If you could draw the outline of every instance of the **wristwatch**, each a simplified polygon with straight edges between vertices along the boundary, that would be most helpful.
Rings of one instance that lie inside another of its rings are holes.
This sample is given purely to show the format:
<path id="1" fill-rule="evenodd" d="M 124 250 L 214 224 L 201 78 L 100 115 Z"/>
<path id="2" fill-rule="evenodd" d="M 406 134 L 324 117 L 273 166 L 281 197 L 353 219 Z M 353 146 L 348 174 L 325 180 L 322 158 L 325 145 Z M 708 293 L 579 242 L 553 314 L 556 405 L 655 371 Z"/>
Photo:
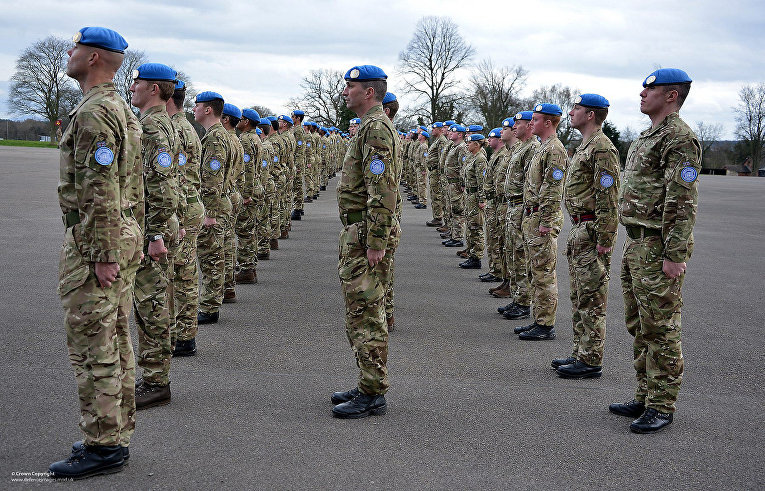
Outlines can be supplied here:
<path id="1" fill-rule="evenodd" d="M 159 240 L 163 238 L 163 235 L 161 234 L 156 234 L 148 237 L 149 241 L 152 242 Z"/>

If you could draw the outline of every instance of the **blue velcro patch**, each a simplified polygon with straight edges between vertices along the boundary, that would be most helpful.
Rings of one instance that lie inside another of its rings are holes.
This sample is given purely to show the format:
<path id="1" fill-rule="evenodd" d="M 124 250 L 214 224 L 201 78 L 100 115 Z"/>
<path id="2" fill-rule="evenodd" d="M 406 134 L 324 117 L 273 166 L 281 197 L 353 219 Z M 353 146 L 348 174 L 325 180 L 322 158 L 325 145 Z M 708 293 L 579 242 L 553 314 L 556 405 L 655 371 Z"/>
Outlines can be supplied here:
<path id="1" fill-rule="evenodd" d="M 487 169 L 484 169 L 482 175 L 483 173 L 484 178 L 485 177 L 487 173 Z"/>
<path id="2" fill-rule="evenodd" d="M 214 159 L 209 162 L 209 166 L 211 170 L 216 171 L 217 171 L 221 168 L 221 164 L 218 160 Z"/>
<path id="3" fill-rule="evenodd" d="M 462 158 L 462 162 L 465 162 L 466 160 L 466 156 L 463 156 Z"/>
<path id="4" fill-rule="evenodd" d="M 552 171 L 552 175 L 553 179 L 557 181 L 561 180 L 564 176 L 564 171 L 560 169 L 556 168 Z"/>
<path id="5" fill-rule="evenodd" d="M 279 157 L 275 155 L 273 158 L 274 163 L 275 162 L 278 162 L 279 161 Z"/>
<path id="6" fill-rule="evenodd" d="M 311 147 L 311 143 L 309 142 L 306 143 L 307 147 Z"/>
<path id="7" fill-rule="evenodd" d="M 425 152 L 424 155 L 424 157 L 427 157 L 428 156 L 428 152 Z"/>
<path id="8" fill-rule="evenodd" d="M 169 168 L 172 164 L 172 157 L 169 153 L 165 152 L 160 152 L 157 157 L 157 161 L 160 166 L 164 168 Z"/>
<path id="9" fill-rule="evenodd" d="M 182 153 L 179 153 L 179 166 L 182 166 L 186 164 L 187 160 L 186 156 Z"/>
<path id="10" fill-rule="evenodd" d="M 381 160 L 377 159 L 374 159 L 370 164 L 370 172 L 375 175 L 379 175 L 383 173 L 385 169 L 385 165 Z"/>
<path id="11" fill-rule="evenodd" d="M 262 167 L 267 167 L 268 165 L 268 161 L 265 159 L 263 159 L 262 162 Z"/>
<path id="12" fill-rule="evenodd" d="M 103 166 L 108 166 L 113 162 L 114 158 L 114 154 L 109 148 L 105 147 L 99 147 L 95 152 L 95 159 L 97 163 Z"/>
<path id="13" fill-rule="evenodd" d="M 298 141 L 297 144 L 298 146 L 302 146 L 303 144 L 303 142 L 302 141 Z"/>
<path id="14" fill-rule="evenodd" d="M 614 183 L 614 179 L 611 175 L 607 174 L 603 174 L 600 179 L 600 183 L 603 188 L 607 188 L 611 187 Z"/>
<path id="15" fill-rule="evenodd" d="M 693 167 L 687 166 L 682 169 L 681 174 L 681 178 L 686 182 L 690 183 L 695 181 L 698 175 L 697 170 Z"/>
<path id="16" fill-rule="evenodd" d="M 251 159 L 250 155 L 244 152 L 243 159 L 245 163 L 249 163 Z"/>
<path id="17" fill-rule="evenodd" d="M 324 149 L 326 149 L 326 145 L 324 143 L 323 148 Z"/>

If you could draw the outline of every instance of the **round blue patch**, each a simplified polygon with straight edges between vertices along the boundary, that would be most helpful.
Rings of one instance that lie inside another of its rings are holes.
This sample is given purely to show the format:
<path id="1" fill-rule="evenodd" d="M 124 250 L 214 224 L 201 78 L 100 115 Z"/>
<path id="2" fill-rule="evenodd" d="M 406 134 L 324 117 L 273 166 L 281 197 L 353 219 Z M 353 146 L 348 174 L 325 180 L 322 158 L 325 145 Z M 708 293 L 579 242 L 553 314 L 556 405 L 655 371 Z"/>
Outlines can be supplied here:
<path id="1" fill-rule="evenodd" d="M 245 163 L 249 163 L 251 159 L 250 155 L 246 153 L 243 155 L 243 159 Z"/>
<path id="2" fill-rule="evenodd" d="M 484 169 L 482 175 L 483 173 L 484 178 L 485 177 L 487 173 L 487 169 Z"/>
<path id="3" fill-rule="evenodd" d="M 157 157 L 157 161 L 160 166 L 164 168 L 169 168 L 172 164 L 172 157 L 169 153 L 165 152 L 160 152 Z"/>
<path id="4" fill-rule="evenodd" d="M 218 160 L 214 159 L 210 161 L 209 165 L 210 169 L 214 171 L 218 171 L 221 167 L 221 163 Z"/>
<path id="5" fill-rule="evenodd" d="M 428 152 L 425 152 L 424 155 L 424 157 L 427 157 L 428 156 Z"/>
<path id="6" fill-rule="evenodd" d="M 370 164 L 370 172 L 375 175 L 379 175 L 383 173 L 385 169 L 385 165 L 381 160 L 377 159 L 374 159 Z"/>
<path id="7" fill-rule="evenodd" d="M 557 181 L 561 180 L 564 176 L 564 174 L 563 170 L 557 168 L 553 170 L 552 175 L 553 179 Z"/>
<path id="8" fill-rule="evenodd" d="M 695 181 L 698 175 L 697 170 L 693 167 L 687 166 L 681 170 L 681 178 L 686 182 L 690 183 Z"/>
<path id="9" fill-rule="evenodd" d="M 262 162 L 262 167 L 267 167 L 268 165 L 268 164 L 267 160 L 263 159 Z"/>
<path id="10" fill-rule="evenodd" d="M 302 141 L 298 141 L 297 144 L 298 146 L 302 146 L 303 144 L 303 142 Z"/>
<path id="11" fill-rule="evenodd" d="M 323 145 L 323 149 L 326 149 L 326 145 Z"/>
<path id="12" fill-rule="evenodd" d="M 105 147 L 99 147 L 95 152 L 94 156 L 97 163 L 103 166 L 108 166 L 113 162 L 114 158 L 114 154 L 109 148 Z"/>
<path id="13" fill-rule="evenodd" d="M 466 156 L 463 156 L 462 158 L 462 162 L 465 162 L 466 160 Z"/>
<path id="14" fill-rule="evenodd" d="M 182 153 L 179 153 L 179 166 L 182 166 L 186 164 L 187 160 L 186 156 Z"/>
<path id="15" fill-rule="evenodd" d="M 306 143 L 307 147 L 311 147 L 311 143 L 309 142 Z"/>
<path id="16" fill-rule="evenodd" d="M 611 187 L 614 183 L 614 179 L 611 175 L 607 174 L 604 174 L 600 179 L 600 183 L 603 188 L 607 188 Z"/>
<path id="17" fill-rule="evenodd" d="M 279 161 L 279 157 L 278 156 L 274 156 L 273 159 L 274 162 L 278 162 Z"/>

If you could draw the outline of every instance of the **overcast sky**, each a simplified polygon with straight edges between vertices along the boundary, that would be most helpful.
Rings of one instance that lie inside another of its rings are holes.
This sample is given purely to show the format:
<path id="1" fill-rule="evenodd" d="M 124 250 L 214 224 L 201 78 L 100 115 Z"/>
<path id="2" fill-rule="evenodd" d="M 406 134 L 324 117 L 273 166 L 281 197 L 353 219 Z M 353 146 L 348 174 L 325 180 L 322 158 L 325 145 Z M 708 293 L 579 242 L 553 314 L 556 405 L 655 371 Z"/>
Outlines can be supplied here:
<path id="1" fill-rule="evenodd" d="M 143 50 L 150 61 L 171 64 L 189 75 L 197 90 L 218 90 L 228 102 L 241 106 L 264 105 L 279 113 L 288 112 L 287 99 L 300 94 L 299 82 L 311 69 L 326 68 L 344 71 L 356 64 L 376 64 L 389 74 L 389 91 L 400 90 L 396 69 L 398 56 L 411 38 L 418 20 L 425 15 L 449 16 L 458 24 L 462 37 L 476 49 L 475 62 L 490 57 L 496 66 L 521 65 L 530 72 L 523 96 L 540 86 L 560 83 L 585 92 L 601 93 L 611 101 L 609 119 L 621 129 L 643 130 L 649 122 L 639 111 L 639 96 L 642 80 L 657 67 L 677 67 L 686 70 L 695 82 L 680 115 L 693 126 L 698 122 L 723 124 L 723 138 L 733 139 L 738 92 L 742 85 L 765 82 L 765 4 L 761 1 L 572 1 L 546 0 L 475 2 L 437 0 L 372 2 L 334 1 L 186 0 L 181 2 L 152 0 L 86 1 L 35 0 L 23 5 L 17 0 L 0 0 L 0 117 L 15 117 L 7 105 L 8 80 L 15 71 L 15 60 L 25 47 L 51 34 L 69 39 L 80 27 L 96 25 L 114 29 L 124 36 L 132 49 Z"/>

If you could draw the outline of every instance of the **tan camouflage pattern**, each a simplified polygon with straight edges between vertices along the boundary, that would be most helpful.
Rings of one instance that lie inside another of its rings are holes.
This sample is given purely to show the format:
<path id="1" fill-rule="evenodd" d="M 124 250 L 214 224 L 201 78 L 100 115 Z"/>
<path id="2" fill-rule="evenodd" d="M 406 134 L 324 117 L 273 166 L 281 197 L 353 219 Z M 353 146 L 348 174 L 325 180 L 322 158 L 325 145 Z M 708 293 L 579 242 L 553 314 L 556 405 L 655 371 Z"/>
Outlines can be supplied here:
<path id="1" fill-rule="evenodd" d="M 619 184 L 619 153 L 608 137 L 599 129 L 580 144 L 572 158 L 566 174 L 564 190 L 564 203 L 570 216 L 595 215 L 595 220 L 576 223 L 572 219 L 572 228 L 569 234 L 566 251 L 569 265 L 570 293 L 572 308 L 573 340 L 572 356 L 592 366 L 602 366 L 606 328 L 607 298 L 611 253 L 598 254 L 595 246 L 610 247 L 614 244 L 618 222 L 617 199 Z"/>
<path id="2" fill-rule="evenodd" d="M 262 215 L 265 197 L 265 189 L 261 182 L 261 170 L 262 152 L 260 139 L 254 131 L 254 130 L 241 133 L 239 137 L 243 148 L 243 160 L 245 168 L 245 182 L 242 190 L 243 202 L 242 209 L 238 215 L 235 228 L 237 239 L 237 254 L 236 261 L 242 269 L 255 270 L 257 265 L 258 240 L 257 229 L 258 217 Z M 248 198 L 253 200 L 247 204 L 243 204 Z"/>
<path id="3" fill-rule="evenodd" d="M 231 169 L 228 174 L 229 186 L 229 198 L 232 204 L 231 212 L 224 221 L 224 291 L 235 291 L 235 263 L 237 255 L 236 232 L 236 222 L 242 207 L 242 196 L 240 190 L 244 188 L 245 177 L 244 151 L 240 141 L 236 134 L 236 130 L 232 129 L 225 131 L 228 137 L 229 153 L 230 160 L 226 169 Z"/>
<path id="4" fill-rule="evenodd" d="M 695 134 L 675 111 L 657 125 L 643 132 L 629 149 L 619 196 L 620 222 L 626 226 L 639 226 L 661 231 L 661 236 L 651 236 L 640 239 L 626 239 L 622 263 L 621 280 L 625 304 L 625 320 L 628 332 L 634 337 L 633 351 L 637 382 L 636 399 L 661 412 L 674 413 L 682 378 L 684 363 L 681 345 L 681 329 L 682 285 L 685 274 L 673 279 L 667 278 L 662 269 L 664 258 L 677 262 L 684 262 L 691 258 L 694 243 L 692 231 L 695 221 L 698 203 L 698 174 L 701 168 L 701 149 Z"/>
<path id="5" fill-rule="evenodd" d="M 436 220 L 443 219 L 444 210 L 443 203 L 443 193 L 441 185 L 441 177 L 439 161 L 444 147 L 447 140 L 443 134 L 437 137 L 431 144 L 428 150 L 426 162 L 426 167 L 429 173 L 430 200 L 431 204 L 432 217 Z"/>
<path id="6" fill-rule="evenodd" d="M 349 213 L 362 213 L 362 220 L 345 226 L 340 234 L 338 270 L 346 304 L 346 332 L 360 370 L 358 387 L 366 394 L 384 394 L 389 386 L 387 366 L 388 344 L 388 331 L 385 308 L 386 286 L 391 282 L 385 261 L 370 269 L 366 253 L 367 248 L 387 251 L 391 245 L 391 230 L 396 224 L 396 219 L 399 140 L 396 132 L 380 105 L 375 105 L 363 115 L 356 139 L 345 155 L 342 174 L 337 190 L 338 202 L 341 219 L 345 225 Z"/>
<path id="7" fill-rule="evenodd" d="M 69 114 L 70 122 L 60 140 L 60 181 L 57 189 L 62 213 L 76 212 L 80 222 L 67 228 L 60 256 L 58 291 L 63 308 L 69 358 L 75 373 L 80 409 L 79 425 L 87 445 L 129 445 L 135 426 L 135 361 L 128 320 L 132 305 L 133 279 L 142 250 L 143 196 L 143 172 L 140 151 L 141 126 L 111 82 L 92 87 Z M 119 262 L 120 274 L 109 288 L 101 288 L 95 275 L 93 262 Z M 106 152 L 100 148 L 108 148 L 113 158 L 96 157 Z"/>
<path id="8" fill-rule="evenodd" d="M 462 172 L 464 166 L 467 159 L 467 144 L 463 141 L 458 144 L 452 146 L 446 158 L 444 166 L 449 192 L 449 220 L 451 233 L 451 237 L 456 240 L 464 238 L 465 220 L 465 202 L 464 183 Z"/>
<path id="9" fill-rule="evenodd" d="M 502 278 L 502 260 L 503 254 L 501 247 L 503 244 L 505 224 L 504 223 L 505 215 L 503 214 L 500 221 L 496 211 L 505 203 L 499 204 L 496 192 L 496 173 L 502 165 L 502 162 L 506 160 L 504 156 L 507 152 L 506 146 L 502 146 L 493 152 L 488 162 L 486 169 L 486 177 L 483 181 L 483 191 L 486 198 L 484 212 L 486 232 L 486 255 L 489 260 L 489 273 Z"/>
<path id="10" fill-rule="evenodd" d="M 477 155 L 471 155 L 468 151 L 468 157 L 464 170 L 466 187 L 465 191 L 466 235 L 466 247 L 469 255 L 473 258 L 482 259 L 485 251 L 484 216 L 484 211 L 479 207 L 479 203 L 486 203 L 484 184 L 487 172 L 487 163 L 485 152 L 478 151 Z"/>
<path id="11" fill-rule="evenodd" d="M 306 163 L 309 157 L 308 155 L 309 151 L 307 145 L 308 142 L 307 133 L 299 122 L 293 127 L 292 134 L 296 142 L 294 157 L 294 161 L 295 171 L 293 181 L 293 204 L 292 209 L 297 210 L 304 210 L 304 185 L 306 169 Z"/>
<path id="12" fill-rule="evenodd" d="M 556 268 L 557 258 L 557 239 L 561 229 L 563 218 L 561 204 L 567 159 L 566 151 L 557 136 L 553 135 L 543 142 L 533 155 L 527 169 L 524 187 L 524 206 L 528 208 L 522 224 L 525 246 L 525 251 L 528 264 L 527 273 L 530 277 L 530 282 L 534 321 L 541 325 L 554 326 L 557 310 L 558 294 Z M 548 234 L 542 235 L 539 231 L 540 225 L 553 229 Z M 537 206 L 538 210 L 528 214 L 528 209 Z"/>

